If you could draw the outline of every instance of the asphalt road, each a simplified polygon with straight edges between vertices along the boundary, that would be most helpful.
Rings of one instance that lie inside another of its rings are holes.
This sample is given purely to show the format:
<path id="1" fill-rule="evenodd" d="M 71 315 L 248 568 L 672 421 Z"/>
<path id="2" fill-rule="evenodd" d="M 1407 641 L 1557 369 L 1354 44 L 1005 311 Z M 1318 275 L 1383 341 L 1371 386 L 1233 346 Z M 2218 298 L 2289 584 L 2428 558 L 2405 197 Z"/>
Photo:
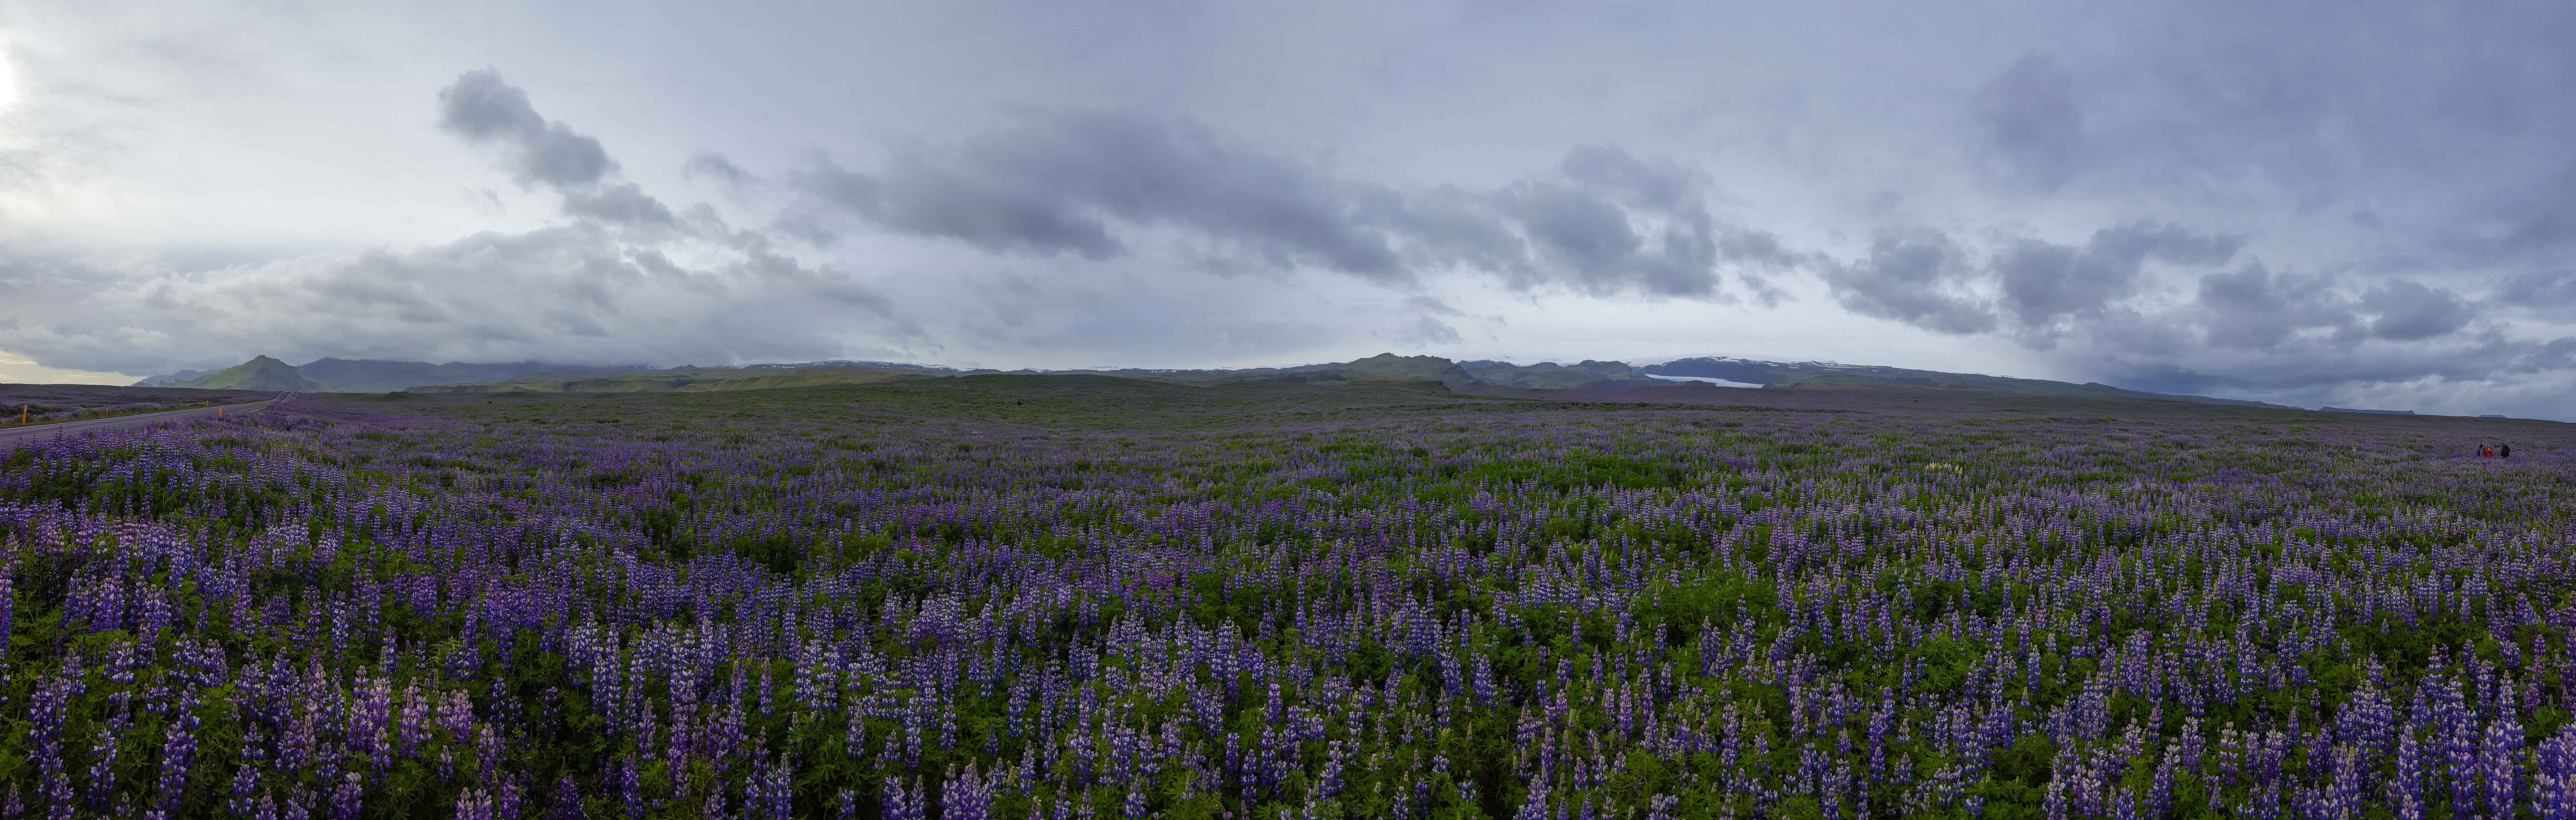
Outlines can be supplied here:
<path id="1" fill-rule="evenodd" d="M 204 408 L 196 408 L 65 422 L 27 427 L 0 429 L 0 449 L 11 448 L 20 443 L 40 440 L 67 433 L 89 430 L 143 427 L 161 423 L 187 420 L 202 417 L 212 417 L 218 414 L 233 415 L 264 410 L 274 399 L 255 402 Z"/>

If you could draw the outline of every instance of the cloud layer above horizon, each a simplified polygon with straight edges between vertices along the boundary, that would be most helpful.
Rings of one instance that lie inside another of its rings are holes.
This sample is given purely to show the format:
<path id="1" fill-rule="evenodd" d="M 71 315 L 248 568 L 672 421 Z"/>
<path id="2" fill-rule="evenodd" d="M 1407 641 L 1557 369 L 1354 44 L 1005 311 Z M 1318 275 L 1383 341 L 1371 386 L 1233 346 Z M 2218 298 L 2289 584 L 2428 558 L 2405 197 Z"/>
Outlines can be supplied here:
<path id="1" fill-rule="evenodd" d="M 1946 11 L 1886 2 L 1716 12 L 1689 4 L 1462 3 L 1391 9 L 1366 4 L 1176 11 L 1162 5 L 909 4 L 825 13 L 759 4 L 721 11 L 676 4 L 600 30 L 569 8 L 107 14 L 67 3 L 0 10 L 0 354 L 62 369 L 140 374 L 225 364 L 253 355 L 672 364 L 863 357 L 1006 366 L 1231 366 L 1339 359 L 1385 350 L 1470 357 L 1657 359 L 1693 355 L 1837 359 L 2319 404 L 2576 417 L 2576 12 L 2560 4 L 2118 4 L 2086 10 L 2010 2 Z"/>

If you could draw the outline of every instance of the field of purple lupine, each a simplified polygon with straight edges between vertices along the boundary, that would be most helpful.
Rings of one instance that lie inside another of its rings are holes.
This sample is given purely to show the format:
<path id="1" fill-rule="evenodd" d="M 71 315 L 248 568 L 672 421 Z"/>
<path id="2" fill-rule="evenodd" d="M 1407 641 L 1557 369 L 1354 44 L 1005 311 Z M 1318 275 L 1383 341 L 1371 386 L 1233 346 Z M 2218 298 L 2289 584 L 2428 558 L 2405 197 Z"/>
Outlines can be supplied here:
<path id="1" fill-rule="evenodd" d="M 28 423 L 46 423 L 93 417 L 272 399 L 273 393 L 248 391 L 163 388 L 132 388 L 79 385 L 0 384 L 0 426 Z"/>
<path id="2" fill-rule="evenodd" d="M 15 818 L 1161 818 L 2576 817 L 2576 733 L 2567 710 L 2576 622 L 2576 466 L 2546 438 L 2486 460 L 2435 421 L 2224 409 L 2143 416 L 1587 405 L 1316 388 L 1210 389 L 997 377 L 877 387 L 628 398 L 412 402 L 300 397 L 254 417 L 82 435 L 0 454 L 0 816 Z"/>

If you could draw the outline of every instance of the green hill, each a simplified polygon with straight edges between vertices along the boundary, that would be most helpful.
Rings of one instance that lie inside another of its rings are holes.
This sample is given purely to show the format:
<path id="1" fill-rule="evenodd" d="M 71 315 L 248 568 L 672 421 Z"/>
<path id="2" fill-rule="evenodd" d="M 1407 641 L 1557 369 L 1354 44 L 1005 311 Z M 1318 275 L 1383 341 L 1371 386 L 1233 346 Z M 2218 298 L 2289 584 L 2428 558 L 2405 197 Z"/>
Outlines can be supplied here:
<path id="1" fill-rule="evenodd" d="M 290 392 L 317 392 L 323 389 L 320 384 L 302 375 L 296 368 L 276 359 L 262 355 L 239 365 L 177 385 L 190 388 Z"/>
<path id="2" fill-rule="evenodd" d="M 298 371 L 331 392 L 376 393 L 403 390 L 418 386 L 494 381 L 570 369 L 567 365 L 532 362 L 477 364 L 453 362 L 436 364 L 426 362 L 322 358 L 296 367 Z"/>
<path id="3" fill-rule="evenodd" d="M 211 375 L 213 371 L 180 370 L 173 373 L 153 376 L 135 382 L 131 387 L 146 388 L 165 388 L 174 387 Z"/>
<path id="4" fill-rule="evenodd" d="M 1327 365 L 1346 379 L 1359 380 L 1438 382 L 1453 389 L 1478 386 L 1475 376 L 1448 359 L 1431 356 L 1397 356 L 1391 353 L 1382 354 L 1338 365 Z"/>
<path id="5" fill-rule="evenodd" d="M 554 376 L 542 374 L 489 382 L 411 387 L 413 393 L 606 393 L 729 392 L 734 391 L 834 385 L 872 384 L 925 377 L 918 374 L 859 368 L 825 367 L 802 369 L 746 369 L 724 368 L 640 371 L 597 375 Z"/>
<path id="6" fill-rule="evenodd" d="M 1502 387 L 1534 389 L 1575 389 L 1601 387 L 1666 386 L 1670 383 L 1641 374 L 1624 362 L 1586 360 L 1573 365 L 1544 362 L 1526 366 L 1491 360 L 1462 361 L 1458 365 L 1484 383 Z"/>

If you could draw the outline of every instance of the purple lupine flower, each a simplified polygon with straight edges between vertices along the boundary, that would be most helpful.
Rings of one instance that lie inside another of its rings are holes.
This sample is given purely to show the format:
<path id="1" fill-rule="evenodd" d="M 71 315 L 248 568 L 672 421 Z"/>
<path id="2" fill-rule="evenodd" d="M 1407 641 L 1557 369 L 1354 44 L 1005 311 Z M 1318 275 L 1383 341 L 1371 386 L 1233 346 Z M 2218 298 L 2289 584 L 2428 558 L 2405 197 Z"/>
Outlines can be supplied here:
<path id="1" fill-rule="evenodd" d="M 881 816 L 887 820 L 926 820 L 927 816 L 921 797 L 916 790 L 910 789 L 900 778 L 888 777 L 885 782 L 882 793 Z"/>
<path id="2" fill-rule="evenodd" d="M 2426 810 L 2423 788 L 2425 774 L 2422 749 L 2414 726 L 2399 729 L 2395 765 L 2387 787 L 2389 804 L 2400 820 L 2422 820 Z"/>
<path id="3" fill-rule="evenodd" d="M 2576 820 L 2576 726 L 2564 727 L 2542 742 L 2534 761 L 2535 772 L 2532 805 L 2535 816 L 2541 820 Z"/>
<path id="4" fill-rule="evenodd" d="M 621 805 L 627 817 L 635 817 L 642 816 L 645 806 L 642 794 L 641 763 L 639 759 L 627 756 L 617 768 L 617 781 Z"/>
<path id="5" fill-rule="evenodd" d="M 283 801 L 284 807 L 280 813 L 281 820 L 309 820 L 312 814 L 313 795 L 305 787 L 298 785 L 291 790 Z"/>
<path id="6" fill-rule="evenodd" d="M 2517 803 L 2520 776 L 2518 763 L 2522 756 L 2523 733 L 2514 715 L 2514 699 L 2507 693 L 2495 707 L 2496 715 L 2488 723 L 2474 780 L 2482 786 L 2483 794 L 2478 796 L 2488 815 L 2508 819 L 2514 813 Z"/>
<path id="7" fill-rule="evenodd" d="M 420 745 L 426 738 L 430 721 L 427 714 L 431 700 L 421 690 L 417 680 L 406 683 L 402 699 L 402 705 L 395 732 L 396 750 L 403 759 L 416 759 Z"/>
<path id="8" fill-rule="evenodd" d="M 502 779 L 500 787 L 493 795 L 493 812 L 497 820 L 518 820 L 523 808 L 525 793 L 518 776 L 512 775 Z"/>
<path id="9" fill-rule="evenodd" d="M 1548 795 L 1543 781 L 1532 781 L 1523 804 L 1515 815 L 1516 820 L 1548 820 Z"/>
<path id="10" fill-rule="evenodd" d="M 502 764 L 504 745 L 500 731 L 490 723 L 476 722 L 473 733 L 477 772 L 475 780 L 491 789 L 497 800 L 498 784 L 494 773 Z"/>
<path id="11" fill-rule="evenodd" d="M 38 750 L 39 792 L 46 805 L 48 818 L 69 818 L 73 811 L 75 798 L 66 769 L 66 762 L 62 750 L 63 731 L 69 702 L 78 695 L 81 687 L 76 674 L 68 674 L 42 685 L 31 700 L 32 737 Z M 66 666 L 78 666 L 75 658 L 67 662 Z"/>
<path id="12" fill-rule="evenodd" d="M 198 703 L 194 693 L 189 693 L 183 700 L 177 717 L 168 728 L 162 750 L 160 771 L 156 783 L 156 803 L 146 816 L 154 820 L 163 820 L 171 815 L 179 806 L 196 751 L 195 731 L 200 723 L 194 713 Z"/>
<path id="13" fill-rule="evenodd" d="M 0 469 L 0 547 L 64 569 L 65 626 L 166 629 L 101 669 L 117 696 L 78 742 L 139 712 L 163 717 L 186 690 L 234 686 L 245 731 L 266 733 L 230 765 L 256 817 L 261 789 L 297 816 L 356 770 L 373 790 L 386 748 L 441 760 L 438 789 L 476 788 L 503 815 L 515 763 L 559 740 L 615 748 L 601 785 L 642 816 L 641 760 L 669 760 L 686 813 L 711 796 L 687 772 L 704 759 L 727 785 L 711 811 L 771 815 L 767 784 L 789 768 L 740 718 L 763 709 L 795 739 L 828 718 L 851 758 L 796 775 L 890 777 L 926 805 L 925 777 L 949 777 L 941 815 L 964 813 L 975 789 L 1007 779 L 1051 815 L 1090 814 L 1071 797 L 1101 788 L 1149 795 L 1158 775 L 1176 775 L 1188 797 L 1214 777 L 1237 812 L 1302 779 L 1309 811 L 1385 783 L 1391 813 L 1421 816 L 1437 783 L 1400 751 L 1440 747 L 1455 715 L 1499 715 L 1519 730 L 1501 767 L 1541 795 L 1540 816 L 1648 816 L 1673 795 L 1717 795 L 1720 816 L 1813 794 L 1836 817 L 1977 810 L 1962 788 L 2026 733 L 2048 734 L 2067 751 L 2053 798 L 2065 814 L 2183 813 L 2169 792 L 2202 772 L 2212 808 L 2342 815 L 2366 776 L 2393 775 L 2367 801 L 2496 813 L 2494 733 L 2563 661 L 2526 642 L 2505 651 L 2510 676 L 2458 654 L 2436 671 L 2376 669 L 2349 701 L 2321 713 L 2294 658 L 2354 652 L 2348 634 L 2426 616 L 2486 621 L 2499 645 L 2576 626 L 2546 583 L 2576 567 L 2553 550 L 2576 534 L 2542 481 L 2494 495 L 2500 516 L 2433 516 L 2442 503 L 2354 514 L 2237 469 L 2208 481 L 2170 459 L 2122 481 L 2100 482 L 2088 442 L 2037 431 L 2028 470 L 2006 457 L 1870 488 L 1903 502 L 1842 494 L 1831 471 L 1879 476 L 1882 450 L 1953 447 L 1929 433 L 1837 463 L 1838 433 L 1794 420 L 1721 444 L 1543 420 L 1506 449 L 1578 483 L 1482 480 L 1466 505 L 1349 492 L 1318 505 L 1312 479 L 1430 480 L 1358 453 L 1282 447 L 1271 475 L 1226 475 L 1235 489 L 1292 481 L 1297 496 L 1249 505 L 1192 490 L 1196 466 L 1154 440 L 1070 490 L 1064 466 L 1089 445 L 1056 440 L 1021 462 L 1008 437 L 870 444 L 900 470 L 838 470 L 755 434 L 723 447 L 487 429 L 511 462 L 450 493 L 371 490 L 287 449 L 119 438 L 120 446 L 258 459 L 232 475 L 171 459 L 183 485 L 276 524 L 237 547 L 107 512 L 32 510 L 11 494 L 25 472 Z M 1740 578 L 1775 592 L 1773 607 L 1713 613 L 1683 646 L 1638 624 L 1655 584 Z M 413 458 L 490 463 L 492 450 L 404 425 L 400 447 L 351 434 L 393 429 L 364 421 L 293 432 L 300 446 L 368 453 L 400 480 Z M 665 561 L 667 541 L 619 518 L 677 498 L 694 511 L 675 526 L 698 544 L 818 535 L 793 578 L 720 549 Z M 1850 661 L 1936 639 L 1981 650 L 1959 688 L 1930 691 L 1920 661 L 1894 668 L 1888 692 L 1848 691 Z M 1724 473 L 1730 486 L 1637 492 L 1580 484 L 1587 458 L 1621 453 Z M 1669 759 L 1703 751 L 1721 764 L 1708 783 L 1685 778 L 1664 795 L 1601 792 L 1635 753 Z M 524 697 L 503 679 L 533 652 L 569 671 L 607 737 L 583 737 L 550 690 Z M 2310 702 L 2287 722 L 2233 727 L 2207 756 L 2199 716 L 2285 695 Z M 2312 467 L 2303 450 L 2230 452 L 2202 438 L 2206 456 L 2293 461 L 2286 475 L 2352 484 L 2313 498 L 2367 498 L 2387 481 Z M 1343 665 L 1364 640 L 1389 649 L 1407 669 L 1354 698 Z M 1496 463 L 1437 423 L 1403 428 L 1443 469 Z M 393 727 L 372 735 L 376 680 L 436 678 L 453 673 L 418 709 L 405 686 Z M 209 612 L 243 638 L 240 681 L 188 679 L 226 660 L 191 628 Z M 2372 705 L 2392 680 L 2453 693 L 2387 727 Z M 339 640 L 387 648 L 392 663 L 292 674 Z M 445 657 L 397 648 L 384 627 L 399 610 L 433 640 L 464 639 Z M 1531 690 L 1484 680 L 1511 644 L 1536 648 Z M 1546 648 L 1524 616 L 1595 625 L 1572 655 Z M 376 569 L 346 589 L 283 589 L 344 561 Z M 231 489 L 246 475 L 300 488 L 284 511 Z M 1211 595 L 1254 619 L 1248 629 L 1177 616 Z M 765 701 L 744 695 L 749 670 L 785 663 L 795 676 Z M 50 788 L 40 708 L 31 703 L 30 783 Z M 2528 798 L 2537 816 L 2559 795 L 2543 743 Z M 129 762 L 108 808 L 155 803 Z M 1627 524 L 1688 535 L 1705 552 L 1634 541 Z M 2112 700 L 2145 702 L 2136 728 L 2110 723 Z M 1957 591 L 1933 618 L 1917 617 L 1930 584 Z M 2438 473 L 2408 490 L 2475 498 Z M 592 484 L 588 469 L 636 469 L 642 481 Z M 174 606 L 178 578 L 198 585 L 205 610 Z M 1450 611 L 1449 590 L 1478 590 L 1489 604 Z M 2143 753 L 2154 779 L 2130 786 L 2118 776 Z M 1824 448 L 1784 461 L 1757 440 Z M 1000 701 L 997 730 L 963 738 Z M 2180 738 L 2159 731 L 2167 712 L 2188 715 Z M 1998 611 L 1971 604 L 2010 579 Z M 1551 535 L 1557 518 L 1575 519 L 1588 536 Z M 459 723 L 428 720 L 452 695 Z M 1216 574 L 1213 592 L 1173 581 Z M 1890 790 L 1924 806 L 1877 804 Z M 482 762 L 456 778 L 454 753 Z M 2380 766 L 2410 743 L 2407 766 Z M 870 739 L 865 718 L 896 727 Z M 2239 623 L 2212 632 L 2213 610 Z"/>
<path id="14" fill-rule="evenodd" d="M 552 798 L 544 820 L 586 820 L 586 814 L 579 786 L 571 776 L 567 775 L 559 778 Z"/>
<path id="15" fill-rule="evenodd" d="M 995 796 L 992 784 L 971 765 L 961 771 L 953 768 L 943 791 L 941 810 L 942 820 L 990 820 Z"/>
<path id="16" fill-rule="evenodd" d="M 2173 808 L 2173 793 L 2174 781 L 2181 766 L 2182 749 L 2178 746 L 2168 746 L 2160 762 L 2154 770 L 2145 802 L 2144 813 L 2149 816 L 2158 817 L 2166 816 Z"/>
<path id="17" fill-rule="evenodd" d="M 125 724 L 121 718 L 111 717 L 105 724 L 91 750 L 93 762 L 89 772 L 89 786 L 83 799 L 93 811 L 107 811 L 113 795 L 115 780 L 113 774 L 119 755 L 120 737 Z"/>
<path id="18" fill-rule="evenodd" d="M 494 820 L 491 797 L 480 788 L 469 788 L 460 794 L 455 807 L 455 820 Z"/>
<path id="19" fill-rule="evenodd" d="M 772 680 L 773 670 L 771 666 L 765 663 L 760 666 L 761 671 L 759 683 L 757 688 L 758 712 L 764 718 L 774 716 L 774 701 Z"/>
<path id="20" fill-rule="evenodd" d="M 775 765 L 766 766 L 766 771 L 762 771 L 756 755 L 754 781 L 749 785 L 758 789 L 758 796 L 750 808 L 751 812 L 764 820 L 783 820 L 793 816 L 793 768 L 789 763 L 785 752 L 780 752 Z"/>
<path id="21" fill-rule="evenodd" d="M 364 792 L 361 783 L 361 775 L 355 771 L 342 774 L 342 781 L 331 796 L 331 820 L 355 820 L 359 817 Z"/>

